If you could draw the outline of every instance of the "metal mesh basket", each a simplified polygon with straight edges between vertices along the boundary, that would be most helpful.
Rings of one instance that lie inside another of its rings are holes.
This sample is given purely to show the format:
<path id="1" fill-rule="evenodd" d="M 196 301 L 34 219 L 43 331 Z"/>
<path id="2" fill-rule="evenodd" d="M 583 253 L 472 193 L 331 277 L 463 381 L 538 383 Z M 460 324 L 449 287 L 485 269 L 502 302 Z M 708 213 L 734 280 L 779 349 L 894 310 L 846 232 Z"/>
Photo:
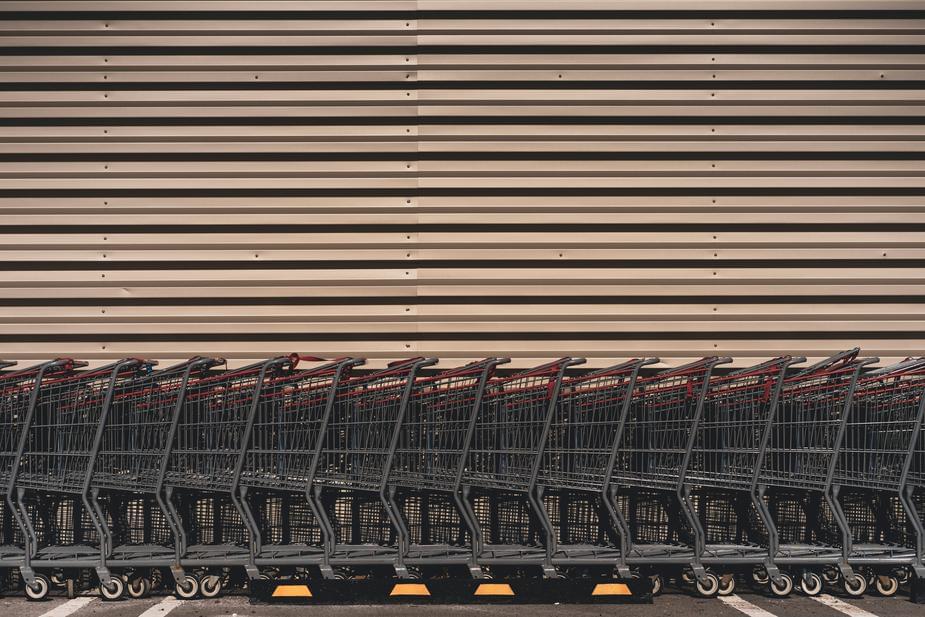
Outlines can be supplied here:
<path id="1" fill-rule="evenodd" d="M 903 484 L 905 466 L 921 425 L 923 407 L 925 403 L 925 359 L 916 359 L 862 375 L 855 389 L 842 441 L 838 451 L 833 482 L 843 486 L 884 490 L 899 490 Z"/>
<path id="2" fill-rule="evenodd" d="M 193 378 L 213 367 L 222 364 L 224 360 L 198 357 L 181 364 L 116 383 L 100 446 L 94 464 L 91 485 L 96 488 L 149 493 L 157 489 L 164 456 L 170 445 L 171 428 L 179 413 L 188 379 Z"/>
<path id="3" fill-rule="evenodd" d="M 230 491 L 233 487 L 243 451 L 247 443 L 254 414 L 263 384 L 278 378 L 292 367 L 292 359 L 288 356 L 282 356 L 191 382 L 187 386 L 174 444 L 169 456 L 166 480 L 168 486 L 210 491 Z"/>
<path id="4" fill-rule="evenodd" d="M 391 485 L 421 490 L 438 490 L 449 491 L 455 489 L 459 481 L 473 427 L 487 382 L 493 374 L 496 366 L 507 361 L 491 358 L 446 371 L 431 376 L 419 376 L 414 382 L 412 393 L 403 420 L 398 444 L 388 477 Z"/>
<path id="5" fill-rule="evenodd" d="M 702 412 L 688 465 L 684 473 L 686 482 L 693 485 L 714 487 L 722 489 L 747 489 L 752 485 L 768 426 L 774 411 L 787 367 L 795 362 L 791 357 L 785 356 L 742 370 L 723 375 L 715 375 L 710 379 L 704 399 Z"/>
<path id="6" fill-rule="evenodd" d="M 807 490 L 822 490 L 827 485 L 830 465 L 834 462 L 838 441 L 850 404 L 858 374 L 867 361 L 857 359 L 858 348 L 834 356 L 785 379 L 759 477 L 761 483 L 771 486 L 788 487 Z"/>
<path id="7" fill-rule="evenodd" d="M 634 393 L 619 444 L 612 477 L 614 484 L 648 488 L 674 488 L 678 486 L 691 444 L 691 436 L 696 429 L 706 388 L 713 369 L 716 365 L 730 360 L 725 358 L 709 357 L 684 366 L 637 379 Z"/>
<path id="8" fill-rule="evenodd" d="M 382 484 L 387 463 L 394 452 L 400 424 L 415 377 L 421 368 L 436 363 L 433 359 L 413 358 L 391 364 L 387 369 L 362 376 L 356 376 L 339 384 L 324 439 L 314 483 L 320 486 L 336 486 L 366 490 L 378 490 Z"/>
<path id="9" fill-rule="evenodd" d="M 305 491 L 309 485 L 317 448 L 334 403 L 334 394 L 342 381 L 349 378 L 350 367 L 362 364 L 362 360 L 345 358 L 310 369 L 286 372 L 266 381 L 261 389 L 249 447 L 246 452 L 240 482 L 242 486 L 279 490 Z M 321 359 L 306 356 L 300 357 L 293 355 L 293 368 L 301 361 Z"/>
<path id="10" fill-rule="evenodd" d="M 557 361 L 508 377 L 497 377 L 489 382 L 483 396 L 468 454 L 464 481 L 467 485 L 487 489 L 527 491 L 536 477 L 544 440 L 566 368 L 581 363 L 583 359 L 563 358 Z"/>
<path id="11" fill-rule="evenodd" d="M 545 488 L 602 491 L 612 468 L 616 440 L 626 415 L 638 373 L 642 366 L 655 363 L 655 359 L 646 360 L 636 359 L 619 365 L 580 376 L 564 378 L 545 444 L 537 483 Z"/>
<path id="12" fill-rule="evenodd" d="M 33 399 L 45 379 L 58 379 L 70 373 L 74 367 L 82 364 L 70 359 L 65 358 L 0 375 L 0 485 L 8 489 L 20 460 L 20 450 L 24 431 L 31 415 Z M 24 539 L 16 519 L 7 502 L 4 499 L 0 511 L 0 546 L 23 546 Z M 0 368 L 8 368 L 14 366 L 12 362 L 0 361 Z"/>
<path id="13" fill-rule="evenodd" d="M 93 458 L 94 450 L 114 387 L 121 381 L 128 380 L 149 371 L 152 364 L 146 361 L 132 358 L 90 371 L 75 373 L 44 381 L 37 394 L 16 483 L 18 487 L 73 492 L 82 492 Z"/>

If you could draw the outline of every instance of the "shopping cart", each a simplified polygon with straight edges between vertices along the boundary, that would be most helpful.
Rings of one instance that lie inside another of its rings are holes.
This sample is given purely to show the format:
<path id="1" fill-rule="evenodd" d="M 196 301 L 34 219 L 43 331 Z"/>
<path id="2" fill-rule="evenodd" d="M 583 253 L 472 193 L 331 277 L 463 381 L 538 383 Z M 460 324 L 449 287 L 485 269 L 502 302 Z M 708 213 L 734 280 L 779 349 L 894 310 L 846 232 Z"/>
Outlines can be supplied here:
<path id="1" fill-rule="evenodd" d="M 857 359 L 858 348 L 836 355 L 786 378 L 772 423 L 768 445 L 761 461 L 757 487 L 760 508 L 768 530 L 770 589 L 775 595 L 786 596 L 794 589 L 793 573 L 800 573 L 801 587 L 810 592 L 815 591 L 819 579 L 832 583 L 842 580 L 845 591 L 851 595 L 862 595 L 867 589 L 867 580 L 853 571 L 843 553 L 846 543 L 850 543 L 850 529 L 837 503 L 833 485 L 839 443 L 844 432 L 858 376 L 865 365 L 872 363 L 877 359 Z"/>
<path id="2" fill-rule="evenodd" d="M 907 484 L 912 460 L 912 453 L 925 416 L 925 358 L 917 358 L 861 375 L 855 390 L 844 433 L 839 446 L 832 483 L 835 504 L 850 531 L 842 548 L 844 557 L 882 596 L 893 596 L 912 573 L 920 579 L 924 576 L 922 541 L 922 521 L 910 497 L 915 486 Z"/>
<path id="3" fill-rule="evenodd" d="M 335 395 L 340 384 L 350 378 L 351 369 L 364 363 L 363 359 L 343 358 L 308 369 L 289 371 L 265 382 L 261 390 L 250 443 L 247 448 L 239 482 L 241 502 L 252 539 L 250 556 L 252 567 L 261 569 L 261 577 L 276 579 L 306 576 L 308 566 L 315 566 L 326 579 L 334 576 L 325 547 L 317 513 L 312 510 L 314 503 L 310 498 L 310 480 L 317 464 L 321 442 L 334 405 Z M 304 362 L 326 362 L 322 359 L 308 356 L 293 356 L 293 368 Z"/>
<path id="4" fill-rule="evenodd" d="M 238 491 L 241 474 L 263 388 L 293 371 L 299 358 L 294 355 L 274 357 L 239 369 L 225 371 L 187 384 L 174 440 L 168 453 L 164 478 L 165 503 L 172 528 L 178 531 L 176 539 L 181 564 L 190 571 L 182 583 L 178 582 L 176 592 L 180 598 L 189 598 L 198 594 L 207 598 L 215 597 L 225 588 L 259 578 L 259 570 L 252 564 L 250 544 L 253 540 L 245 520 L 246 513 Z"/>
<path id="5" fill-rule="evenodd" d="M 472 577 L 482 578 L 483 574 L 477 562 L 478 555 L 471 540 L 474 526 L 463 503 L 460 488 L 466 456 L 485 388 L 498 366 L 510 360 L 490 358 L 428 376 L 419 376 L 415 379 L 411 396 L 402 420 L 398 444 L 390 466 L 387 470 L 388 496 L 398 514 L 398 533 L 404 536 L 402 544 L 408 548 L 404 560 L 408 568 L 424 568 L 434 566 L 452 574 L 453 566 L 465 566 Z"/>
<path id="6" fill-rule="evenodd" d="M 556 542 L 553 561 L 558 570 L 567 572 L 571 576 L 612 577 L 615 572 L 622 578 L 629 578 L 631 573 L 626 562 L 626 526 L 615 506 L 615 488 L 611 484 L 611 475 L 616 455 L 616 446 L 625 421 L 638 375 L 643 367 L 657 363 L 659 359 L 635 359 L 616 366 L 564 379 L 546 439 L 542 446 L 542 460 L 536 485 L 537 495 L 555 529 Z"/>
<path id="7" fill-rule="evenodd" d="M 102 437 L 92 469 L 90 484 L 91 503 L 99 520 L 103 521 L 102 551 L 109 567 L 127 580 L 126 591 L 131 598 L 145 597 L 151 590 L 164 584 L 166 570 L 170 570 L 176 583 L 183 583 L 187 577 L 180 564 L 179 548 L 176 541 L 180 531 L 172 527 L 163 495 L 163 484 L 167 453 L 173 440 L 187 385 L 206 374 L 208 370 L 225 363 L 222 359 L 196 357 L 177 365 L 119 382 L 115 385 L 110 408 L 103 424 Z"/>
<path id="8" fill-rule="evenodd" d="M 322 526 L 329 562 L 338 578 L 355 578 L 371 573 L 409 578 L 413 576 L 404 563 L 407 547 L 398 532 L 400 514 L 387 488 L 385 470 L 389 468 L 398 444 L 399 431 L 415 379 L 421 369 L 436 363 L 436 359 L 412 358 L 391 363 L 387 369 L 354 377 L 339 384 L 313 476 L 309 478 L 314 509 Z"/>
<path id="9" fill-rule="evenodd" d="M 704 568 L 700 560 L 700 551 L 696 550 L 698 521 L 683 494 L 683 473 L 691 454 L 710 378 L 715 366 L 731 361 L 730 358 L 708 357 L 684 366 L 637 379 L 627 418 L 619 438 L 611 483 L 618 487 L 617 506 L 628 527 L 626 562 L 653 578 L 654 588 L 661 583 L 654 575 L 668 574 L 693 583 L 700 594 L 708 597 L 718 593 L 720 584 L 718 577 Z"/>
<path id="10" fill-rule="evenodd" d="M 480 565 L 488 567 L 493 575 L 527 576 L 538 567 L 546 578 L 557 578 L 559 574 L 553 562 L 556 548 L 555 530 L 535 490 L 541 464 L 543 444 L 550 429 L 566 369 L 584 362 L 581 358 L 564 358 L 508 377 L 496 377 L 489 382 L 483 396 L 469 449 L 461 489 L 467 518 L 473 523 L 473 543 Z"/>
<path id="11" fill-rule="evenodd" d="M 40 387 L 34 392 L 31 416 L 22 436 L 19 464 L 13 467 L 11 481 L 16 490 L 15 502 L 27 541 L 27 548 L 23 561 L 23 571 L 42 569 L 52 572 L 53 578 L 60 580 L 62 569 L 94 570 L 99 583 L 100 593 L 105 600 L 122 597 L 124 586 L 122 578 L 110 574 L 105 557 L 104 536 L 104 521 L 91 503 L 90 482 L 93 465 L 100 446 L 103 429 L 115 389 L 120 383 L 149 372 L 155 363 L 132 357 L 98 369 L 74 373 L 65 371 L 51 379 L 42 379 Z"/>
<path id="12" fill-rule="evenodd" d="M 0 476 L 5 496 L 0 513 L 0 566 L 7 589 L 18 586 L 17 571 L 23 580 L 27 597 L 38 600 L 46 596 L 50 588 L 50 580 L 43 575 L 38 575 L 30 568 L 21 568 L 27 543 L 23 533 L 24 524 L 13 501 L 14 491 L 12 480 L 15 469 L 19 462 L 23 436 L 30 420 L 35 398 L 42 385 L 46 380 L 59 378 L 70 373 L 74 367 L 84 365 L 71 359 L 58 359 L 53 361 L 0 375 Z M 15 366 L 15 362 L 0 361 L 0 370 Z"/>
<path id="13" fill-rule="evenodd" d="M 719 595 L 733 594 L 737 579 L 745 575 L 752 581 L 755 569 L 778 576 L 769 560 L 767 524 L 762 520 L 757 491 L 757 470 L 768 440 L 771 423 L 788 368 L 806 359 L 785 356 L 748 368 L 722 375 L 713 375 L 709 382 L 690 457 L 682 475 L 683 498 L 691 511 L 695 512 L 694 547 L 702 563 L 719 575 Z"/>

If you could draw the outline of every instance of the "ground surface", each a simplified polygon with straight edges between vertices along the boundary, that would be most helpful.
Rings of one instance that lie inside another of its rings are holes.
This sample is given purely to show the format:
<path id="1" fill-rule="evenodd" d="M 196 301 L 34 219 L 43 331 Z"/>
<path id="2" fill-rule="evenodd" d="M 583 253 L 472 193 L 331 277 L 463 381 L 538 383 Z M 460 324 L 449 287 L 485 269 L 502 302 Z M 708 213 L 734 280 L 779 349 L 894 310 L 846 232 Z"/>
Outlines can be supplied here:
<path id="1" fill-rule="evenodd" d="M 830 595 L 812 599 L 795 595 L 782 601 L 744 591 L 736 596 L 722 600 L 706 600 L 675 592 L 669 592 L 656 598 L 652 605 L 535 605 L 491 606 L 487 605 L 395 606 L 288 606 L 251 604 L 247 598 L 240 596 L 226 597 L 215 600 L 180 602 L 172 598 L 158 597 L 143 600 L 109 603 L 93 597 L 83 597 L 72 600 L 56 598 L 38 604 L 15 597 L 0 598 L 0 617 L 298 617 L 373 617 L 386 616 L 436 617 L 455 616 L 489 617 L 495 615 L 507 617 L 589 617 L 620 615 L 637 617 L 925 617 L 925 605 L 910 604 L 907 597 L 849 599 Z"/>

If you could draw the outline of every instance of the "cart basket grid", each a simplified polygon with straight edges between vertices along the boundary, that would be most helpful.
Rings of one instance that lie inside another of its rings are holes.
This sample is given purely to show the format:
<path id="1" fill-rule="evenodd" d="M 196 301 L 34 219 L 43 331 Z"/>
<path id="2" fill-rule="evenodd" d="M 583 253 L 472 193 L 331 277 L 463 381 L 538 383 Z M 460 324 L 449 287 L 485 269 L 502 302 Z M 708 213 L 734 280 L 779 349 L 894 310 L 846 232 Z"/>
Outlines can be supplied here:
<path id="1" fill-rule="evenodd" d="M 464 480 L 467 485 L 490 489 L 525 491 L 530 488 L 532 475 L 542 451 L 544 429 L 565 368 L 582 361 L 567 357 L 511 376 L 494 378 L 490 381 L 483 396 L 467 458 L 468 462 Z"/>
<path id="2" fill-rule="evenodd" d="M 305 491 L 309 486 L 312 460 L 327 416 L 334 401 L 333 392 L 343 380 L 349 379 L 349 369 L 363 361 L 350 358 L 343 358 L 317 367 L 285 373 L 265 382 L 261 390 L 250 443 L 245 458 L 240 484 L 251 487 L 280 490 Z M 316 358 L 302 357 L 298 360 L 320 360 Z"/>
<path id="3" fill-rule="evenodd" d="M 538 484 L 549 488 L 597 491 L 603 490 L 607 480 L 616 440 L 629 403 L 639 370 L 644 365 L 655 363 L 656 359 L 635 359 L 622 364 L 583 375 L 564 378 L 544 449 Z"/>
<path id="4" fill-rule="evenodd" d="M 776 404 L 777 394 L 788 367 L 795 361 L 789 356 L 784 356 L 746 369 L 712 377 L 705 393 L 702 413 L 685 477 L 686 483 L 723 489 L 747 489 L 752 485 L 759 462 L 763 441 Z"/>
<path id="5" fill-rule="evenodd" d="M 904 468 L 920 428 L 922 406 L 925 402 L 925 359 L 918 358 L 860 376 L 854 393 L 843 439 L 839 449 L 833 482 L 843 486 L 884 490 L 888 489 L 899 490 L 902 484 Z"/>
<path id="6" fill-rule="evenodd" d="M 205 371 L 224 362 L 220 359 L 195 357 L 186 362 L 132 379 L 118 382 L 115 387 L 99 450 L 94 465 L 91 486 L 97 488 L 149 493 L 157 489 L 163 458 L 169 446 L 170 429 L 178 412 L 187 378 L 193 383 Z"/>
<path id="7" fill-rule="evenodd" d="M 467 436 L 489 378 L 493 375 L 495 367 L 504 360 L 490 358 L 428 376 L 421 376 L 416 379 L 402 425 L 398 445 L 389 475 L 389 484 L 416 489 L 449 491 L 455 489 L 466 452 Z"/>
<path id="8" fill-rule="evenodd" d="M 857 376 L 867 360 L 857 360 L 858 348 L 838 354 L 788 377 L 784 381 L 767 448 L 759 474 L 759 481 L 767 485 L 806 490 L 823 490 L 828 483 L 829 469 L 837 451 L 839 433 L 852 396 Z"/>
<path id="9" fill-rule="evenodd" d="M 292 361 L 289 356 L 281 356 L 235 370 L 231 370 L 188 384 L 165 479 L 166 485 L 204 491 L 230 491 L 233 487 L 237 468 L 246 440 L 250 415 L 264 382 L 272 381 L 290 369 Z"/>
<path id="10" fill-rule="evenodd" d="M 647 488 L 673 488 L 678 485 L 687 455 L 691 432 L 695 429 L 700 405 L 713 368 L 728 358 L 708 357 L 680 367 L 637 379 L 627 418 L 619 443 L 612 478 L 614 484 Z"/>
<path id="11" fill-rule="evenodd" d="M 33 395 L 36 389 L 41 387 L 41 381 L 57 379 L 70 373 L 74 367 L 80 365 L 70 358 L 62 358 L 54 361 L 0 375 L 0 481 L 5 488 L 8 484 L 15 464 L 19 456 L 19 447 Z M 0 367 L 7 368 L 14 365 L 8 362 L 0 361 Z"/>
<path id="12" fill-rule="evenodd" d="M 420 368 L 437 363 L 435 359 L 413 358 L 392 363 L 384 370 L 354 377 L 339 384 L 324 439 L 315 476 L 312 480 L 313 484 L 365 490 L 377 490 L 382 484 L 384 471 L 395 446 L 394 442 L 402 415 L 410 394 L 410 388 Z"/>
<path id="13" fill-rule="evenodd" d="M 43 382 L 38 392 L 16 481 L 17 487 L 73 492 L 82 492 L 89 471 L 95 439 L 106 410 L 108 392 L 119 383 L 148 372 L 154 363 L 139 359 L 127 359 L 97 369 L 70 374 Z"/>

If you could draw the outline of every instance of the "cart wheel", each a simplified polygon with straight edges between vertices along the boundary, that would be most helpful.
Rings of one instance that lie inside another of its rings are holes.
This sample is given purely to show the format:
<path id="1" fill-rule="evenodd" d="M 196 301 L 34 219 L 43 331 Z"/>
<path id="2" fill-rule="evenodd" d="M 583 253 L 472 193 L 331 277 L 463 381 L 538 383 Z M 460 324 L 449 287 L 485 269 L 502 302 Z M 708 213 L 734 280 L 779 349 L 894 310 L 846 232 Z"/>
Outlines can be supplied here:
<path id="1" fill-rule="evenodd" d="M 151 588 L 151 583 L 149 579 L 144 577 L 139 577 L 129 581 L 126 588 L 127 593 L 130 598 L 137 599 L 145 598 L 150 594 Z"/>
<path id="2" fill-rule="evenodd" d="M 900 583 L 896 577 L 887 575 L 881 575 L 876 577 L 874 586 L 878 594 L 885 597 L 892 597 L 899 591 Z"/>
<path id="3" fill-rule="evenodd" d="M 697 579 L 695 582 L 695 586 L 697 591 L 702 597 L 711 598 L 715 596 L 719 592 L 720 584 L 719 578 L 711 572 L 707 572 L 704 581 Z"/>
<path id="4" fill-rule="evenodd" d="M 783 598 L 789 596 L 793 590 L 794 585 L 792 577 L 788 574 L 782 572 L 779 576 L 781 582 L 777 582 L 772 578 L 770 579 L 769 588 L 774 596 Z"/>
<path id="5" fill-rule="evenodd" d="M 111 601 L 120 599 L 125 591 L 125 584 L 121 578 L 117 576 L 110 579 L 107 583 L 101 583 L 99 587 L 100 594 L 104 600 Z"/>
<path id="6" fill-rule="evenodd" d="M 908 570 L 904 568 L 898 568 L 894 573 L 894 575 L 897 579 L 901 586 L 909 583 L 910 575 Z"/>
<path id="7" fill-rule="evenodd" d="M 200 582 L 199 591 L 203 598 L 209 599 L 217 597 L 220 593 L 222 589 L 221 578 L 215 575 L 207 575 Z"/>
<path id="8" fill-rule="evenodd" d="M 767 572 L 764 568 L 755 568 L 752 573 L 752 578 L 755 583 L 762 586 L 769 584 L 769 578 Z"/>
<path id="9" fill-rule="evenodd" d="M 824 584 L 822 578 L 816 572 L 806 572 L 801 576 L 800 585 L 800 590 L 806 595 L 812 597 L 818 596 L 822 592 Z"/>
<path id="10" fill-rule="evenodd" d="M 857 597 L 863 596 L 867 589 L 867 581 L 862 575 L 855 573 L 844 580 L 844 589 L 850 596 Z"/>
<path id="11" fill-rule="evenodd" d="M 44 575 L 38 574 L 31 585 L 27 584 L 25 586 L 25 593 L 28 599 L 34 601 L 42 600 L 46 598 L 50 589 L 50 583 L 48 578 Z"/>
<path id="12" fill-rule="evenodd" d="M 719 577 L 719 583 L 718 596 L 728 596 L 733 594 L 735 590 L 736 584 L 735 576 L 731 574 L 727 574 Z"/>
<path id="13" fill-rule="evenodd" d="M 653 574 L 649 576 L 652 586 L 652 595 L 656 596 L 662 593 L 663 587 L 663 581 L 661 575 L 657 574 Z"/>
<path id="14" fill-rule="evenodd" d="M 688 571 L 689 570 L 685 570 L 680 573 L 679 582 L 685 584 L 693 584 L 696 580 L 692 572 Z"/>
<path id="15" fill-rule="evenodd" d="M 199 583 L 197 579 L 191 576 L 187 575 L 183 581 L 177 581 L 175 588 L 175 594 L 182 599 L 192 599 L 199 593 Z"/>
<path id="16" fill-rule="evenodd" d="M 834 584 L 838 582 L 840 576 L 838 570 L 831 568 L 825 568 L 822 573 L 822 577 L 825 583 L 830 584 Z"/>

